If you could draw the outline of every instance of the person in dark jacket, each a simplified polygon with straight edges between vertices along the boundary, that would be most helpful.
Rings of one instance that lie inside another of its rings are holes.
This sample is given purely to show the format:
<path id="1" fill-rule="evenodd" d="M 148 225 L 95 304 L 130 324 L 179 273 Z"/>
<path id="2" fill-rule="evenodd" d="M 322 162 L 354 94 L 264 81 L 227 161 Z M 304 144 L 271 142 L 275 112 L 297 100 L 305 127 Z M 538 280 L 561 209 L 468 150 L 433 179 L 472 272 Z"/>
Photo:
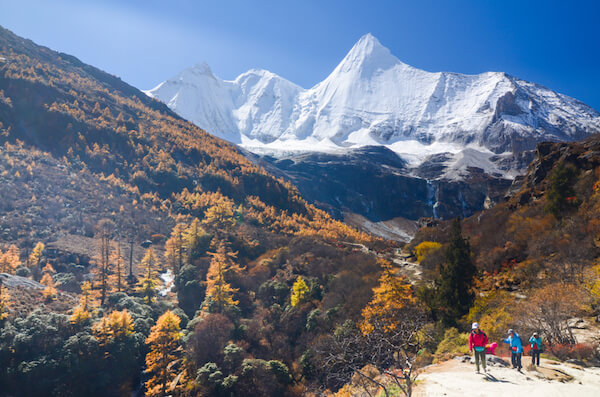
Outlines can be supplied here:
<path id="1" fill-rule="evenodd" d="M 540 360 L 540 355 L 542 343 L 541 338 L 537 332 L 535 332 L 529 341 L 531 345 L 531 347 L 532 365 L 536 365 L 539 366 Z"/>
<path id="2" fill-rule="evenodd" d="M 486 365 L 486 346 L 488 342 L 488 337 L 484 332 L 480 330 L 478 323 L 474 322 L 472 325 L 472 330 L 469 336 L 469 349 L 471 352 L 475 351 L 474 353 L 477 372 L 478 374 L 480 371 L 480 361 L 484 372 L 487 372 Z"/>
<path id="3" fill-rule="evenodd" d="M 508 338 L 503 341 L 509 345 L 511 353 L 511 361 L 513 368 L 517 368 L 520 371 L 522 368 L 521 362 L 521 358 L 523 350 L 522 342 L 519 335 L 512 329 L 508 329 Z"/>

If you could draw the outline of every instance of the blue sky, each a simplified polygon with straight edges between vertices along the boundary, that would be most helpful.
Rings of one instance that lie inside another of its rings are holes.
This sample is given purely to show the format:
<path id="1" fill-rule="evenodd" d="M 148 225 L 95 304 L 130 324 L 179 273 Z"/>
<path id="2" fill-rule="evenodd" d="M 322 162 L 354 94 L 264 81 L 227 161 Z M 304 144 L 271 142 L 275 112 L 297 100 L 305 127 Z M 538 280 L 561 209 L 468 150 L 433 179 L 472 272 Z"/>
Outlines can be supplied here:
<path id="1" fill-rule="evenodd" d="M 18 34 L 54 49 L 72 54 L 84 61 L 116 75 L 138 88 L 148 89 L 194 63 L 206 60 L 219 78 L 231 79 L 251 68 L 265 68 L 308 88 L 327 76 L 360 36 L 370 31 L 403 62 L 430 71 L 449 71 L 465 73 L 504 71 L 521 78 L 539 83 L 576 98 L 600 110 L 600 3 L 595 1 L 479 0 L 358 1 L 310 0 L 297 1 L 223 0 L 163 0 L 79 1 L 0 0 L 0 24 Z"/>

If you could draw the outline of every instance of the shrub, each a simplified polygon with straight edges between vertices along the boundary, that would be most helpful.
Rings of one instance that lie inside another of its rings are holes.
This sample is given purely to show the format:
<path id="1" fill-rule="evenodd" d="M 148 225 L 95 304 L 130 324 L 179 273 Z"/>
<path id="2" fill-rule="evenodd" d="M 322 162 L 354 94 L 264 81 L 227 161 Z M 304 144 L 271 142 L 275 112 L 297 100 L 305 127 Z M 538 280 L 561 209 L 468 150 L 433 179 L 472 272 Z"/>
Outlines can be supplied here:
<path id="1" fill-rule="evenodd" d="M 31 274 L 31 272 L 29 268 L 22 266 L 18 268 L 17 268 L 15 272 L 15 275 L 22 277 L 29 277 Z"/>
<path id="2" fill-rule="evenodd" d="M 454 356 L 468 353 L 468 341 L 469 333 L 461 333 L 455 328 L 450 328 L 445 331 L 443 340 L 439 344 L 436 351 L 435 355 L 438 360 L 441 360 L 453 357 Z"/>
<path id="3" fill-rule="evenodd" d="M 582 360 L 586 360 L 592 358 L 594 355 L 596 350 L 596 346 L 590 344 L 584 343 L 572 344 L 574 345 L 566 344 L 553 344 L 548 347 L 549 352 L 561 360 L 573 359 Z"/>
<path id="4" fill-rule="evenodd" d="M 467 322 L 479 322 L 480 327 L 487 335 L 490 340 L 495 340 L 505 337 L 506 330 L 511 328 L 513 319 L 509 309 L 515 305 L 515 298 L 509 293 L 505 291 L 494 291 L 477 297 L 466 318 Z"/>
<path id="5" fill-rule="evenodd" d="M 420 262 L 424 259 L 430 254 L 436 251 L 442 247 L 441 243 L 429 241 L 423 241 L 414 248 L 414 252 L 418 262 Z"/>
<path id="6" fill-rule="evenodd" d="M 422 368 L 428 365 L 432 364 L 432 363 L 434 359 L 434 355 L 430 353 L 427 349 L 422 349 L 418 354 L 415 362 L 415 366 L 418 368 Z"/>
<path id="7" fill-rule="evenodd" d="M 79 292 L 79 285 L 75 277 L 72 273 L 58 273 L 53 276 L 53 280 L 57 289 L 64 291 L 75 292 Z"/>

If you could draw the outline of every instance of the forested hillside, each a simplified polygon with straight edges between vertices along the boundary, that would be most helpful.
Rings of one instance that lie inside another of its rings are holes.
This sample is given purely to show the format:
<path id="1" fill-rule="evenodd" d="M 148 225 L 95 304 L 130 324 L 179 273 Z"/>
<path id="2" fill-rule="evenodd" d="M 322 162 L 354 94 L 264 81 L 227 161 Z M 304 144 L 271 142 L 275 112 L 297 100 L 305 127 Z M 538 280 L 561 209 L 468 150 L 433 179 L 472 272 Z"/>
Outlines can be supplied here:
<path id="1" fill-rule="evenodd" d="M 0 274 L 0 395 L 34 396 L 61 395 L 167 395 L 299 395 L 312 380 L 300 363 L 312 341 L 347 320 L 358 321 L 383 268 L 373 254 L 362 252 L 349 243 L 362 243 L 383 248 L 385 244 L 336 221 L 301 198 L 294 186 L 273 177 L 241 155 L 234 146 L 211 136 L 121 80 L 85 64 L 71 56 L 43 48 L 0 27 Z"/>
<path id="2" fill-rule="evenodd" d="M 549 342 L 562 346 L 563 358 L 577 341 L 573 328 L 573 317 L 597 315 L 600 295 L 600 267 L 598 263 L 600 252 L 600 224 L 598 218 L 600 206 L 600 137 L 594 136 L 584 141 L 573 143 L 545 143 L 538 146 L 536 157 L 524 178 L 516 183 L 507 201 L 464 220 L 463 231 L 469 240 L 473 261 L 477 269 L 477 298 L 467 318 L 480 322 L 491 335 L 499 336 L 507 329 L 517 324 L 526 331 L 543 331 Z M 435 279 L 444 261 L 441 248 L 449 241 L 449 222 L 437 222 L 431 227 L 421 229 L 408 248 L 420 253 L 427 280 Z M 435 314 L 439 302 L 430 300 L 429 306 Z M 427 297 L 427 288 L 422 288 L 421 293 Z"/>
<path id="3" fill-rule="evenodd" d="M 335 220 L 303 199 L 293 185 L 275 178 L 243 156 L 236 147 L 214 137 L 174 114 L 165 106 L 118 79 L 67 55 L 39 46 L 0 27 L 0 396 L 201 396 L 410 395 L 421 367 L 465 351 L 468 322 L 479 321 L 491 338 L 499 338 L 508 327 L 541 331 L 554 357 L 579 359 L 584 365 L 597 363 L 598 351 L 594 341 L 580 342 L 571 325 L 574 315 L 597 316 L 600 293 L 598 254 L 600 226 L 597 215 L 600 204 L 600 139 L 592 138 L 581 143 L 541 145 L 522 186 L 514 186 L 509 201 L 469 218 L 451 223 L 430 220 L 408 247 L 371 237 Z"/>

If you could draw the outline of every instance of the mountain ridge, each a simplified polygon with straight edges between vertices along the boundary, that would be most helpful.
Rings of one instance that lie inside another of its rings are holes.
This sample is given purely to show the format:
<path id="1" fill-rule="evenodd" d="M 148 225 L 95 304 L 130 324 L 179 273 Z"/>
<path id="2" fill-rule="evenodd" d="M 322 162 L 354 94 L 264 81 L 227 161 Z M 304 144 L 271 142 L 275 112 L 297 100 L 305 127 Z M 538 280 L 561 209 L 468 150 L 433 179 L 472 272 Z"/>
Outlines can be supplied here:
<path id="1" fill-rule="evenodd" d="M 487 169 L 504 173 L 509 178 L 515 177 L 507 170 L 496 170 L 491 158 L 534 149 L 539 141 L 567 141 L 581 139 L 600 130 L 600 113 L 581 102 L 537 84 L 527 82 L 503 72 L 488 72 L 472 75 L 449 72 L 427 72 L 402 63 L 370 33 L 360 38 L 329 76 L 309 89 L 305 89 L 273 73 L 261 69 L 254 85 L 242 95 L 241 79 L 258 71 L 253 69 L 229 81 L 217 80 L 223 89 L 217 93 L 200 82 L 181 88 L 176 82 L 185 71 L 145 92 L 149 95 L 163 101 L 179 114 L 212 133 L 255 152 L 308 151 L 333 151 L 346 148 L 373 145 L 385 145 L 415 166 L 422 164 L 432 154 L 446 153 L 456 154 L 469 146 L 491 159 Z M 463 175 L 466 166 L 457 172 Z M 456 176 L 441 174 L 440 178 Z"/>

